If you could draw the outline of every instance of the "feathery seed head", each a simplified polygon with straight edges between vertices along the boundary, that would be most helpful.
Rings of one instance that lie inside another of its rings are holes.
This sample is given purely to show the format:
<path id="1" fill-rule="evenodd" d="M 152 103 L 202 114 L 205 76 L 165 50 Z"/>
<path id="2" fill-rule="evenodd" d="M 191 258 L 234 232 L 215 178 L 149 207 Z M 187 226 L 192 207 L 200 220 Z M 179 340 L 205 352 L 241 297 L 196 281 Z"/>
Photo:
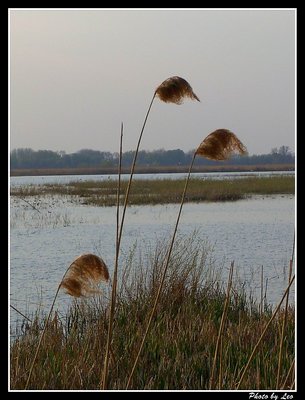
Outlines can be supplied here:
<path id="1" fill-rule="evenodd" d="M 167 79 L 158 86 L 155 92 L 156 96 L 158 96 L 160 100 L 169 103 L 182 104 L 184 98 L 189 97 L 190 99 L 200 101 L 199 99 L 193 91 L 189 83 L 185 79 L 175 76 Z"/>
<path id="2" fill-rule="evenodd" d="M 92 254 L 83 254 L 74 260 L 70 266 L 68 271 L 65 277 L 61 283 L 61 288 L 65 289 L 65 292 L 70 295 L 75 297 L 88 296 L 96 293 L 100 293 L 100 289 L 96 286 L 102 281 L 108 282 L 109 278 L 109 274 L 107 266 L 101 258 L 96 256 Z"/>
<path id="3" fill-rule="evenodd" d="M 243 155 L 247 154 L 247 149 L 234 133 L 226 129 L 218 129 L 207 136 L 202 142 L 196 150 L 196 154 L 212 160 L 228 160 L 233 153 L 239 153 Z"/>

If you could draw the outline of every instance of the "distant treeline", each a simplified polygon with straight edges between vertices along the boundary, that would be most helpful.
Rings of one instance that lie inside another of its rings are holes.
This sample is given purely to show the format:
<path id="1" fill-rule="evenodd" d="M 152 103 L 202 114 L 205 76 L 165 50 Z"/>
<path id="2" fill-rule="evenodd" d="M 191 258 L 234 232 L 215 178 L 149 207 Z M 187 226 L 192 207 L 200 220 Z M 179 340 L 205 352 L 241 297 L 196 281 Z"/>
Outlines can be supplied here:
<path id="1" fill-rule="evenodd" d="M 40 150 L 36 151 L 29 148 L 19 148 L 11 151 L 10 158 L 11 169 L 75 168 L 104 167 L 116 167 L 118 164 L 119 153 L 114 153 L 87 149 L 83 149 L 75 153 L 67 154 L 63 151 Z M 158 149 L 160 150 L 148 151 L 143 150 L 138 153 L 137 165 L 145 167 L 164 166 L 185 166 L 190 164 L 193 153 L 193 151 L 185 152 L 179 149 L 170 150 Z M 290 150 L 288 146 L 282 146 L 278 148 L 273 148 L 270 153 L 266 154 L 242 156 L 236 156 L 227 161 L 223 162 L 223 165 L 248 165 L 271 164 L 291 164 L 295 162 L 295 155 Z M 128 151 L 123 153 L 122 162 L 122 167 L 129 167 L 133 161 L 134 151 Z M 219 165 L 219 162 L 197 157 L 195 164 L 208 166 Z"/>

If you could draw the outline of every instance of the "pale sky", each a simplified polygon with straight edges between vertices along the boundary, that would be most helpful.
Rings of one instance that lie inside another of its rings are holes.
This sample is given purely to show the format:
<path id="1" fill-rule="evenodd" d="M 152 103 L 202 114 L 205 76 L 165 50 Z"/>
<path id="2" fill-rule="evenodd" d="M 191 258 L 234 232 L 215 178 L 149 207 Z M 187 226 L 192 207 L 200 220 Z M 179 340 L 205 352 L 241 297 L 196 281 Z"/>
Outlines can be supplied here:
<path id="1" fill-rule="evenodd" d="M 120 124 L 124 123 L 123 151 L 134 150 L 147 109 L 156 88 L 165 79 L 177 75 L 187 80 L 202 102 L 187 100 L 181 105 L 167 104 L 155 98 L 142 141 L 141 150 L 178 149 L 186 151 L 196 148 L 207 135 L 216 129 L 223 128 L 232 130 L 246 146 L 250 154 L 270 153 L 271 148 L 287 145 L 295 151 L 295 9 L 274 10 L 262 9 L 245 10 L 231 9 L 227 10 L 189 9 L 114 10 L 100 9 L 83 10 L 63 9 L 36 10 L 9 9 L 10 91 L 10 149 L 26 147 L 34 149 L 63 150 L 70 154 L 83 148 L 114 152 L 119 150 Z"/>

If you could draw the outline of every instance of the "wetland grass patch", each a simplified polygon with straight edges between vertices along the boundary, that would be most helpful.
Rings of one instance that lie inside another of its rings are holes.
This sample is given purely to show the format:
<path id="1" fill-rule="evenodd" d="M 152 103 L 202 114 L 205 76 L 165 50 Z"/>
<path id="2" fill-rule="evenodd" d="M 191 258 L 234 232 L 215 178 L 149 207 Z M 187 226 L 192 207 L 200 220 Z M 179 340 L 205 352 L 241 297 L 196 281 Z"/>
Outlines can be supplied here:
<path id="1" fill-rule="evenodd" d="M 295 181 L 294 177 L 286 176 L 280 177 L 252 177 L 230 180 L 204 180 L 197 178 L 191 178 L 189 182 L 185 202 L 224 201 L 236 201 L 254 195 L 290 194 L 294 194 L 295 190 Z M 74 198 L 81 199 L 84 204 L 100 206 L 116 206 L 117 182 L 110 180 L 101 182 L 95 181 L 71 182 L 65 185 L 57 184 L 51 184 L 26 188 L 13 188 L 10 195 L 14 196 L 27 198 L 33 196 L 56 195 L 71 196 Z M 171 179 L 158 179 L 154 180 L 134 180 L 130 189 L 129 204 L 135 205 L 180 203 L 181 199 L 181 195 L 185 183 L 184 179 L 173 180 Z M 127 181 L 121 181 L 121 196 L 120 201 L 123 205 L 124 198 L 124 194 L 127 188 Z"/>
<path id="2" fill-rule="evenodd" d="M 214 372 L 214 389 L 227 390 L 235 389 L 241 373 L 272 314 L 272 307 L 265 305 L 264 311 L 247 295 L 234 276 L 229 298 L 226 293 L 226 285 L 222 283 L 208 245 L 194 236 L 176 241 L 151 328 L 148 334 L 138 363 L 130 383 L 130 389 L 145 390 L 208 390 L 220 326 L 225 305 L 227 303 L 226 318 L 223 322 L 221 340 L 221 356 L 216 362 Z M 76 390 L 99 390 L 107 337 L 109 306 L 109 292 L 105 291 L 103 296 L 86 299 L 75 299 L 65 316 L 55 311 L 51 317 L 34 366 L 28 389 L 57 390 L 63 389 Z M 125 389 L 151 310 L 160 282 L 163 265 L 166 256 L 167 246 L 160 244 L 154 249 L 138 256 L 132 253 L 122 260 L 122 279 L 118 285 L 115 317 L 109 365 L 108 388 L 114 390 Z M 294 308 L 289 306 L 286 311 L 282 310 L 271 323 L 259 348 L 248 369 L 240 389 L 263 390 L 275 390 L 278 371 L 278 355 L 281 347 L 281 368 L 279 381 L 288 391 L 293 385 L 293 372 L 289 371 L 295 357 L 294 340 L 295 335 Z M 10 377 L 12 389 L 24 389 L 29 370 L 37 344 L 37 339 L 47 320 L 34 319 L 24 334 L 11 343 L 10 353 L 11 363 Z M 281 328 L 286 317 L 284 340 L 281 344 Z"/>

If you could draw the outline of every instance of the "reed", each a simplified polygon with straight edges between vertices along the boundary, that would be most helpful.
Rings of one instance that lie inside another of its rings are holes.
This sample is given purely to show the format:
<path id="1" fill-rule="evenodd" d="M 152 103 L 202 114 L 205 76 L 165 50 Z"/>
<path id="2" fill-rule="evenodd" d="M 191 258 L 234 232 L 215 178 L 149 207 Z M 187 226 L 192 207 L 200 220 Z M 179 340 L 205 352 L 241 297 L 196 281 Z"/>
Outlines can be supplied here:
<path id="1" fill-rule="evenodd" d="M 221 321 L 218 333 L 217 339 L 214 356 L 212 369 L 211 373 L 209 389 L 211 390 L 213 388 L 214 380 L 214 375 L 216 367 L 217 357 L 220 349 L 220 363 L 219 361 L 220 369 L 221 371 L 221 365 L 222 357 L 221 359 L 222 349 L 222 336 L 224 328 L 226 318 L 227 314 L 230 297 L 230 293 L 232 285 L 234 262 L 231 263 L 231 264 L 228 281 L 227 290 Z M 219 382 L 219 388 L 220 390 L 221 380 L 221 375 L 220 373 Z"/>
<path id="2" fill-rule="evenodd" d="M 117 198 L 116 227 L 116 244 L 115 263 L 112 284 L 111 299 L 109 321 L 109 325 L 107 335 L 106 350 L 105 361 L 105 365 L 103 370 L 103 374 L 100 385 L 101 389 L 105 389 L 107 384 L 108 368 L 109 364 L 108 360 L 111 348 L 111 341 L 113 329 L 113 324 L 116 302 L 118 266 L 120 238 L 119 237 L 119 218 L 120 202 L 121 180 L 121 172 L 122 152 L 123 130 L 123 123 L 121 124 L 120 147 L 119 157 L 118 176 Z"/>
<path id="3" fill-rule="evenodd" d="M 25 319 L 30 322 L 32 322 L 31 320 L 20 311 L 15 307 L 14 306 L 10 304 L 10 307 L 23 317 Z"/>
<path id="4" fill-rule="evenodd" d="M 295 357 L 291 363 L 290 367 L 283 383 L 281 387 L 281 390 L 284 390 L 285 389 L 288 382 L 288 380 L 292 372 L 294 371 L 295 367 Z M 290 389 L 294 388 L 293 387 L 293 382 L 290 386 Z"/>
<path id="5" fill-rule="evenodd" d="M 156 296 L 146 328 L 140 346 L 127 382 L 126 389 L 128 389 L 138 362 L 152 322 L 162 290 L 168 268 L 173 247 L 180 219 L 185 198 L 189 182 L 192 169 L 196 156 L 199 155 L 208 154 L 210 158 L 215 157 L 216 161 L 220 157 L 224 157 L 229 158 L 235 150 L 243 154 L 245 153 L 245 148 L 236 136 L 235 134 L 225 129 L 220 129 L 213 132 L 207 136 L 194 153 L 191 161 L 182 196 L 174 230 L 170 243 L 161 279 Z"/>
<path id="6" fill-rule="evenodd" d="M 150 111 L 155 98 L 157 97 L 162 101 L 168 103 L 181 104 L 185 98 L 196 99 L 194 100 L 200 101 L 198 97 L 194 93 L 191 87 L 187 81 L 177 76 L 169 78 L 163 82 L 156 88 L 148 108 L 141 131 L 139 136 L 131 169 L 128 185 L 126 190 L 121 220 L 118 238 L 118 254 L 119 252 L 120 246 L 126 211 L 133 177 L 137 158 L 143 134 Z M 108 373 L 109 355 L 109 351 L 112 334 L 110 330 L 112 326 L 112 321 L 114 316 L 110 312 L 109 321 L 109 332 L 107 340 L 106 352 L 104 364 L 103 377 L 101 383 L 101 387 L 105 390 L 107 386 L 106 385 Z"/>
<path id="7" fill-rule="evenodd" d="M 97 284 L 102 281 L 108 281 L 109 277 L 109 274 L 107 266 L 101 258 L 89 253 L 90 254 L 84 254 L 76 258 L 69 266 L 65 272 L 61 281 L 58 286 L 41 334 L 38 343 L 30 368 L 24 390 L 28 388 L 37 356 L 47 329 L 59 290 L 62 289 L 68 294 L 75 297 L 88 296 L 101 292 L 97 287 Z"/>
<path id="8" fill-rule="evenodd" d="M 196 154 L 204 157 L 211 160 L 220 161 L 228 160 L 234 152 L 236 152 L 242 155 L 246 155 L 247 153 L 246 147 L 245 147 L 235 134 L 227 129 L 218 129 L 207 136 L 202 142 L 196 150 Z"/>
<path id="9" fill-rule="evenodd" d="M 263 313 L 264 305 L 263 286 L 264 288 L 264 273 L 263 264 L 261 267 L 261 287 L 260 304 L 260 310 L 261 314 Z"/>
<path id="10" fill-rule="evenodd" d="M 185 98 L 190 98 L 191 100 L 195 100 L 200 101 L 197 95 L 193 91 L 192 87 L 190 85 L 186 80 L 178 76 L 174 76 L 167 79 L 160 84 L 157 88 L 155 92 L 155 96 L 156 96 L 162 101 L 168 103 L 181 104 Z"/>
<path id="11" fill-rule="evenodd" d="M 252 352 L 243 370 L 242 371 L 241 376 L 236 386 L 237 391 L 240 387 L 251 362 L 257 351 L 269 327 L 274 319 L 280 308 L 286 296 L 288 295 L 290 287 L 295 279 L 295 274 L 290 280 L 289 284 L 279 303 L 273 313 L 271 318 L 270 318 L 263 331 L 259 339 L 254 347 Z"/>
<path id="12" fill-rule="evenodd" d="M 108 269 L 102 259 L 92 254 L 83 254 L 73 261 L 61 282 L 60 287 L 68 294 L 74 297 L 83 297 L 101 293 L 101 290 L 96 286 L 102 281 L 108 282 L 109 278 L 109 274 Z"/>

